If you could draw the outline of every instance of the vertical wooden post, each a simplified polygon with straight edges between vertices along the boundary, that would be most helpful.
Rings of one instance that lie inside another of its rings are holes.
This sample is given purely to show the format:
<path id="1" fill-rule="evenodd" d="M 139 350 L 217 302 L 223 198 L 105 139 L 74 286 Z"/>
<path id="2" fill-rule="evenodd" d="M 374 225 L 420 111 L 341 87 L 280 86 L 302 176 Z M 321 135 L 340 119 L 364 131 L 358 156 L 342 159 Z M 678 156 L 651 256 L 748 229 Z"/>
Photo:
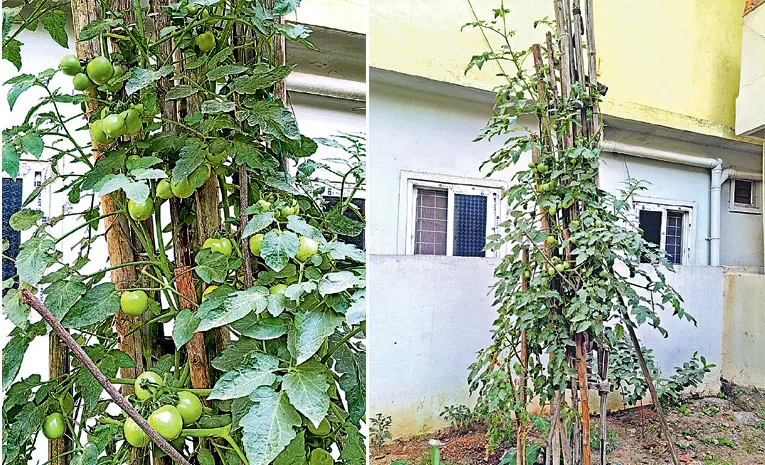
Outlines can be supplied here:
<path id="1" fill-rule="evenodd" d="M 49 376 L 51 380 L 68 373 L 70 366 L 68 352 L 66 347 L 62 342 L 57 334 L 52 331 L 49 340 Z M 50 465 L 67 465 L 70 461 L 70 455 L 64 456 L 60 455 L 72 449 L 72 441 L 66 434 L 58 439 L 49 441 L 48 453 L 48 457 Z"/>
<path id="2" fill-rule="evenodd" d="M 582 465 L 591 465 L 590 440 L 590 414 L 588 394 L 587 367 L 586 357 L 587 355 L 586 333 L 578 333 L 576 336 L 576 352 L 578 380 L 581 396 L 581 402 L 582 442 L 581 448 L 582 452 Z"/>

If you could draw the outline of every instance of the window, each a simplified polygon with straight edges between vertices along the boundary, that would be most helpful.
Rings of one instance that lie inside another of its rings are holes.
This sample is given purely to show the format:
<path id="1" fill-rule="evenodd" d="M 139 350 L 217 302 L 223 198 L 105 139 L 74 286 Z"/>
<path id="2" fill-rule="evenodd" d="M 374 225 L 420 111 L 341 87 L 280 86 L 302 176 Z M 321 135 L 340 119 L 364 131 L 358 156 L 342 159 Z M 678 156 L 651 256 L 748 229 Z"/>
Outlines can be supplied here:
<path id="1" fill-rule="evenodd" d="M 500 185 L 475 185 L 438 182 L 438 178 L 465 182 L 465 178 L 417 173 L 431 179 L 402 179 L 408 190 L 408 201 L 409 217 L 407 221 L 407 233 L 408 237 L 406 253 L 420 255 L 439 255 L 473 257 L 497 256 L 495 251 L 484 251 L 487 236 L 498 231 L 500 220 L 500 202 L 501 190 Z"/>
<path id="2" fill-rule="evenodd" d="M 737 179 L 733 179 L 730 184 L 730 198 L 729 211 L 741 213 L 761 213 L 761 209 L 759 196 L 760 188 L 760 183 L 752 180 Z"/>
<path id="3" fill-rule="evenodd" d="M 674 264 L 685 264 L 690 263 L 691 227 L 691 221 L 692 207 L 677 205 L 641 201 L 634 204 L 639 227 L 643 232 L 643 236 L 645 240 L 657 245 L 666 252 L 667 259 Z"/>

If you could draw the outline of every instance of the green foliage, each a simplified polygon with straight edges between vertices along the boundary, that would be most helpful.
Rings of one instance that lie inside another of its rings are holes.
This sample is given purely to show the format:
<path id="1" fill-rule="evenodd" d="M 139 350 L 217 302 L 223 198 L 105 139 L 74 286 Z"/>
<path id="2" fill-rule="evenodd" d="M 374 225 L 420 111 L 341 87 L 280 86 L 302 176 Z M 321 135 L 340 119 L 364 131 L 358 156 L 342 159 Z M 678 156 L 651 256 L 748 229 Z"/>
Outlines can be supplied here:
<path id="1" fill-rule="evenodd" d="M 487 238 L 486 249 L 503 250 L 505 254 L 495 272 L 494 303 L 498 313 L 492 332 L 492 343 L 480 352 L 469 372 L 470 391 L 478 394 L 478 410 L 486 413 L 491 448 L 500 444 L 512 429 L 511 411 L 527 422 L 527 402 L 534 399 L 544 405 L 550 402 L 556 391 L 564 391 L 573 372 L 567 361 L 573 353 L 576 335 L 583 333 L 600 347 L 615 347 L 623 338 L 626 328 L 647 324 L 666 336 L 660 320 L 664 313 L 695 322 L 683 309 L 681 296 L 666 282 L 664 272 L 673 270 L 663 251 L 646 241 L 632 220 L 630 199 L 646 185 L 632 179 L 616 194 L 601 189 L 598 184 L 600 127 L 579 131 L 586 116 L 590 116 L 602 98 L 599 87 L 575 82 L 566 96 L 553 94 L 551 86 L 545 85 L 543 94 L 538 96 L 538 84 L 550 84 L 546 74 L 541 78 L 530 68 L 532 49 L 515 49 L 511 44 L 515 31 L 509 28 L 510 10 L 503 7 L 493 10 L 493 19 L 471 22 L 464 27 L 477 28 L 489 36 L 498 36 L 500 47 L 473 56 L 465 72 L 493 61 L 503 67 L 506 82 L 496 89 L 493 116 L 476 140 L 502 139 L 502 144 L 481 167 L 490 175 L 513 168 L 512 184 L 502 196 L 512 212 L 497 233 Z M 519 363 L 519 345 L 524 331 L 528 350 L 527 366 Z M 523 374 L 529 380 L 522 398 L 516 381 Z M 536 120 L 535 128 L 520 127 L 519 122 Z M 528 252 L 528 262 L 522 261 L 523 252 Z M 527 163 L 533 151 L 537 158 Z M 528 289 L 521 288 L 525 276 Z M 564 402 L 564 416 L 568 407 Z"/>
<path id="2" fill-rule="evenodd" d="M 622 442 L 620 437 L 615 433 L 607 429 L 606 434 L 606 452 L 609 454 L 613 452 Z M 601 443 L 600 430 L 598 426 L 592 424 L 590 435 L 590 446 L 592 450 L 600 450 Z"/>
<path id="3" fill-rule="evenodd" d="M 126 72 L 82 93 L 51 87 L 58 70 L 16 75 L 7 81 L 9 107 L 20 113 L 19 124 L 3 131 L 3 170 L 16 177 L 21 157 L 49 157 L 54 174 L 48 183 L 59 182 L 73 208 L 63 216 L 45 219 L 40 211 L 24 208 L 10 219 L 11 227 L 29 234 L 15 262 L 19 274 L 5 283 L 4 313 L 14 326 L 3 352 L 3 464 L 28 464 L 45 416 L 62 409 L 60 399 L 73 394 L 74 405 L 65 434 L 76 441 L 70 455 L 73 464 L 117 465 L 160 457 L 152 448 L 133 449 L 123 438 L 125 415 L 115 410 L 90 372 L 73 357 L 70 371 L 49 382 L 37 375 L 16 379 L 31 341 L 51 333 L 43 322 L 36 322 L 22 303 L 20 289 L 42 291 L 45 303 L 108 378 L 117 383 L 130 383 L 120 371 L 141 365 L 158 374 L 163 382 L 142 387 L 152 394 L 145 400 L 131 394 L 127 399 L 145 417 L 161 406 L 176 404 L 180 391 L 194 392 L 207 399 L 201 418 L 186 426 L 176 445 L 182 455 L 201 464 L 363 464 L 366 456 L 364 437 L 360 434 L 366 406 L 365 330 L 365 253 L 345 240 L 362 232 L 365 218 L 352 201 L 365 182 L 366 136 L 345 134 L 315 141 L 301 134 L 294 117 L 273 90 L 293 69 L 270 60 L 273 41 L 280 36 L 312 48 L 305 25 L 279 24 L 275 17 L 297 8 L 299 1 L 277 1 L 273 11 L 254 0 L 227 2 L 181 0 L 156 11 L 144 8 L 131 25 L 110 10 L 81 30 L 79 40 L 114 41 L 120 48 L 106 51 L 103 59 Z M 62 26 L 63 4 L 41 1 L 22 18 L 21 7 L 3 9 L 3 56 L 20 66 L 18 33 L 40 22 L 58 44 L 68 40 Z M 135 281 L 113 284 L 108 275 L 125 266 L 108 267 L 93 247 L 106 236 L 100 221 L 116 215 L 133 240 Z M 212 387 L 192 391 L 189 341 L 205 332 Z M 221 226 L 212 236 L 232 241 L 231 256 L 198 246 L 204 242 L 198 216 L 206 202 L 214 202 Z M 147 311 L 137 318 L 128 318 L 120 310 L 121 290 L 144 290 L 149 297 Z M 265 235 L 260 251 L 251 259 L 253 285 L 245 284 L 246 239 L 257 232 Z M 318 143 L 345 150 L 347 157 L 331 167 L 316 158 Z M 127 214 L 128 201 L 139 202 L 153 200 L 150 219 L 140 223 Z M 176 285 L 181 266 L 186 264 L 197 294 L 187 301 Z M 137 335 L 146 351 L 128 354 L 120 350 L 121 334 Z M 164 84 L 172 86 L 163 99 L 197 110 L 180 116 L 162 111 Z M 17 99 L 31 88 L 44 96 L 34 104 L 20 110 Z M 193 38 L 209 31 L 216 38 L 213 50 L 200 50 Z M 167 199 L 156 196 L 159 180 L 172 181 L 170 190 L 184 196 Z M 182 61 L 171 63 L 158 53 L 169 40 Z M 329 186 L 340 190 L 340 202 L 331 205 L 321 196 Z M 102 215 L 99 197 L 111 197 L 118 211 Z M 148 29 L 162 14 L 170 25 L 154 36 Z M 98 125 L 112 133 L 92 131 L 100 146 L 79 143 Z M 177 250 L 177 237 L 188 238 L 189 250 Z M 75 226 L 66 232 L 50 227 L 65 221 Z M 250 188 L 242 189 L 240 170 L 246 170 Z M 72 252 L 61 253 L 66 238 L 75 243 Z M 248 37 L 246 44 L 234 43 L 234 24 L 239 38 Z M 173 341 L 154 345 L 163 332 Z M 43 185 L 24 202 L 25 207 L 37 197 Z M 163 202 L 174 204 L 172 221 Z M 217 336 L 231 334 L 230 342 L 218 342 Z M 301 248 L 308 238 L 317 248 Z M 96 74 L 102 83 L 109 67 Z M 179 63 L 195 74 L 178 72 Z"/>
<path id="4" fill-rule="evenodd" d="M 440 413 L 440 417 L 446 419 L 454 430 L 460 433 L 465 433 L 471 430 L 477 423 L 480 417 L 468 407 L 465 405 L 459 405 L 457 406 L 448 406 Z"/>
<path id="5" fill-rule="evenodd" d="M 385 441 L 391 439 L 390 427 L 392 423 L 392 420 L 390 416 L 384 415 L 379 412 L 376 416 L 371 418 L 369 430 L 370 432 L 370 446 L 374 448 L 381 448 L 385 443 Z"/>

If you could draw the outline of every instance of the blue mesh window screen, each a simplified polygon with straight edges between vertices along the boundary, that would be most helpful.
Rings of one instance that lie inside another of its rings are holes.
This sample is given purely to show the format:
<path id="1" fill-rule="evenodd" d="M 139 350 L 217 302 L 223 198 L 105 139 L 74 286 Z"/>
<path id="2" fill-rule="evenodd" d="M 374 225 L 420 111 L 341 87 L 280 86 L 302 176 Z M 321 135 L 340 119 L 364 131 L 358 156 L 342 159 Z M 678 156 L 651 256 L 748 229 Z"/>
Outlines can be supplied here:
<path id="1" fill-rule="evenodd" d="M 486 255 L 483 249 L 486 243 L 487 209 L 488 201 L 486 196 L 478 195 L 472 195 L 454 194 L 454 231 L 453 256 L 461 256 L 482 257 Z"/>
<path id="2" fill-rule="evenodd" d="M 2 179 L 2 238 L 8 240 L 10 244 L 9 249 L 3 254 L 15 259 L 19 251 L 20 239 L 20 232 L 12 230 L 9 225 L 9 219 L 11 215 L 20 210 L 22 202 L 22 188 L 23 184 L 22 180 Z M 2 258 L 2 276 L 3 280 L 9 279 L 17 273 L 14 264 L 10 261 Z"/>
<path id="3" fill-rule="evenodd" d="M 436 255 L 447 255 L 447 250 L 448 196 L 448 192 L 444 190 L 424 189 L 417 189 L 415 231 L 415 254 Z"/>
<path id="4" fill-rule="evenodd" d="M 668 255 L 669 260 L 674 264 L 682 264 L 682 255 L 683 213 L 677 212 L 668 212 L 667 215 L 666 236 L 665 249 Z"/>

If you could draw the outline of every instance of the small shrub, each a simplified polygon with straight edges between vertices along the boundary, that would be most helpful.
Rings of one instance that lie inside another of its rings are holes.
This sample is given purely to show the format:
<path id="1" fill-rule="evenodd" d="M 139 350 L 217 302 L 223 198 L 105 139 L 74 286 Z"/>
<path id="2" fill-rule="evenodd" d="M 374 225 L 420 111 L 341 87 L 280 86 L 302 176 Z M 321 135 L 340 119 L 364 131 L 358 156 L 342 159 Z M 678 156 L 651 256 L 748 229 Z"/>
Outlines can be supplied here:
<path id="1" fill-rule="evenodd" d="M 446 406 L 439 416 L 450 422 L 451 427 L 457 432 L 461 434 L 467 433 L 473 429 L 477 423 L 478 417 L 470 408 L 465 405 L 460 405 L 456 406 Z"/>
<path id="2" fill-rule="evenodd" d="M 615 433 L 607 429 L 606 440 L 606 452 L 610 454 L 612 452 L 621 445 L 621 438 Z M 591 426 L 590 445 L 591 449 L 595 450 L 599 450 L 601 445 L 600 431 L 596 425 Z"/>
<path id="3" fill-rule="evenodd" d="M 388 440 L 392 438 L 390 431 L 390 427 L 392 423 L 392 420 L 390 416 L 379 413 L 371 419 L 369 431 L 370 435 L 369 438 L 371 447 L 378 448 L 383 446 L 386 440 Z"/>

